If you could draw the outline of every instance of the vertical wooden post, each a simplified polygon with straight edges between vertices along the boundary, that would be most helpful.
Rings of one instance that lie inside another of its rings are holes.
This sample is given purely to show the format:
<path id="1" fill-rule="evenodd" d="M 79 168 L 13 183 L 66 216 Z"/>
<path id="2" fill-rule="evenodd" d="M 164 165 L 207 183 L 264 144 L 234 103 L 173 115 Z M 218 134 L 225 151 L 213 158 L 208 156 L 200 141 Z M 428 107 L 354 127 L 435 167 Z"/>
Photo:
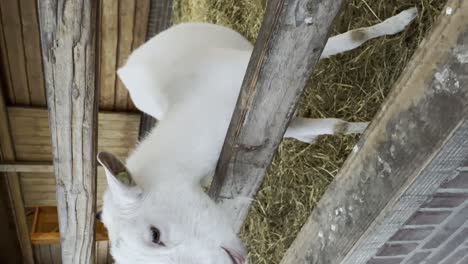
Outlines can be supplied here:
<path id="1" fill-rule="evenodd" d="M 216 175 L 210 189 L 210 195 L 219 200 L 236 198 L 241 196 L 250 198 L 255 195 L 292 116 L 306 83 L 314 69 L 328 38 L 331 26 L 341 7 L 343 0 L 270 0 L 268 4 L 264 20 L 247 71 L 222 151 L 216 171 Z M 240 228 L 248 212 L 251 203 L 246 203 L 242 206 L 231 209 L 235 211 L 236 229 Z"/>
<path id="2" fill-rule="evenodd" d="M 147 40 L 151 38 L 160 32 L 170 27 L 172 23 L 172 8 L 173 0 L 150 0 L 150 9 L 147 30 Z M 153 128 L 156 123 L 155 119 L 148 115 L 143 113 L 141 119 L 139 135 L 140 140 Z"/>
<path id="3" fill-rule="evenodd" d="M 97 1 L 89 0 L 40 0 L 38 4 L 40 19 L 42 50 L 48 105 L 57 193 L 57 199 L 61 240 L 62 259 L 63 263 L 94 263 L 95 237 L 96 171 L 97 108 L 98 94 L 95 85 L 96 52 L 95 39 Z"/>

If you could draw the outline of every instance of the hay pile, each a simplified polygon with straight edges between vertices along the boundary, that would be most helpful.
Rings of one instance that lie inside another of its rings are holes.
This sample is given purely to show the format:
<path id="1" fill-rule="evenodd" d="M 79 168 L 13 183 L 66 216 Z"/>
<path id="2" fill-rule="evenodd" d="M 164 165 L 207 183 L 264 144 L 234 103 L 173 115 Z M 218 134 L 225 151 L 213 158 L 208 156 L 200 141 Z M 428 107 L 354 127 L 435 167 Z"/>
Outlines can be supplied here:
<path id="1" fill-rule="evenodd" d="M 418 6 L 419 17 L 403 34 L 372 40 L 359 49 L 321 61 L 311 79 L 299 106 L 298 115 L 317 118 L 324 117 L 337 117 L 352 121 L 371 121 L 397 78 L 438 15 L 447 0 L 348 0 L 334 28 L 334 35 L 352 29 L 375 24 L 407 8 Z M 282 143 L 267 176 L 242 233 L 243 238 L 248 244 L 251 263 L 279 263 L 282 256 L 294 239 L 297 233 L 352 149 L 358 138 L 351 136 L 323 137 L 314 146 L 291 140 Z M 264 11 L 265 0 L 176 0 L 175 11 L 176 22 L 189 21 L 203 21 L 221 24 L 235 29 L 252 41 L 256 38 Z"/>

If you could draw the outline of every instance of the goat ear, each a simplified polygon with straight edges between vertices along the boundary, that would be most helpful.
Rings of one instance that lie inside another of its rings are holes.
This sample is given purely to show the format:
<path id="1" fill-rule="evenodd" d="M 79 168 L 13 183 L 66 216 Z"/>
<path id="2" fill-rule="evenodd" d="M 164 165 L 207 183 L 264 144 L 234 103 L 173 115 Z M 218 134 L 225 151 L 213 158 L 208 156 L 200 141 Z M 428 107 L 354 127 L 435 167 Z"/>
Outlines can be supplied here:
<path id="1" fill-rule="evenodd" d="M 100 152 L 97 157 L 99 163 L 104 167 L 107 180 L 108 184 L 108 187 L 112 193 L 119 194 L 124 194 L 129 192 L 130 188 L 134 186 L 131 176 L 124 164 L 116 157 L 112 154 L 107 152 Z"/>

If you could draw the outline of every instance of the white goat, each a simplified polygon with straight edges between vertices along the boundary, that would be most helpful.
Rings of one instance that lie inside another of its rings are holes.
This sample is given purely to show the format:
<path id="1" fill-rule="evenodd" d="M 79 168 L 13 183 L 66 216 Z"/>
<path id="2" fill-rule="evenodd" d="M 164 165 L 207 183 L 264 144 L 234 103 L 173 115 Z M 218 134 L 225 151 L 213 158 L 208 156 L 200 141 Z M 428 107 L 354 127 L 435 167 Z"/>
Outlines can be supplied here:
<path id="1" fill-rule="evenodd" d="M 201 23 L 188 23 L 175 26 L 161 33 L 133 52 L 125 66 L 118 70 L 118 74 L 130 93 L 132 99 L 140 110 L 158 119 L 158 124 L 137 147 L 124 165 L 112 154 L 103 152 L 98 155 L 98 160 L 105 168 L 109 189 L 105 192 L 101 219 L 108 230 L 111 243 L 111 253 L 117 263 L 194 264 L 245 264 L 246 251 L 231 224 L 226 204 L 217 204 L 206 195 L 199 182 L 205 177 L 212 176 L 223 143 L 244 75 L 252 50 L 252 45 L 238 33 L 220 26 Z M 402 31 L 415 17 L 417 11 L 413 7 L 375 26 L 355 30 L 330 38 L 323 53 L 324 57 L 356 48 L 369 39 Z M 337 132 L 336 128 L 348 123 L 338 119 L 305 119 L 295 118 L 284 136 L 311 142 L 319 134 L 333 134 Z M 351 124 L 350 128 L 340 132 L 362 132 L 365 124 Z M 132 185 L 124 178 L 131 175 L 136 185 Z"/>

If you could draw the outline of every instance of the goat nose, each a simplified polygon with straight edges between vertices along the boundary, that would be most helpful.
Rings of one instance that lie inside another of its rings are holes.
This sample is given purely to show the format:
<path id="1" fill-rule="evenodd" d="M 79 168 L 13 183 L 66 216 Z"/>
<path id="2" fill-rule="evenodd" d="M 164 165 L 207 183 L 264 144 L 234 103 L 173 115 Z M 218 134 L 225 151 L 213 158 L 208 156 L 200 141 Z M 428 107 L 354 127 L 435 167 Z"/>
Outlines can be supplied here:
<path id="1" fill-rule="evenodd" d="M 237 252 L 226 248 L 224 247 L 221 248 L 228 254 L 228 255 L 232 261 L 232 264 L 246 264 L 245 257 L 245 256 L 240 253 Z"/>

